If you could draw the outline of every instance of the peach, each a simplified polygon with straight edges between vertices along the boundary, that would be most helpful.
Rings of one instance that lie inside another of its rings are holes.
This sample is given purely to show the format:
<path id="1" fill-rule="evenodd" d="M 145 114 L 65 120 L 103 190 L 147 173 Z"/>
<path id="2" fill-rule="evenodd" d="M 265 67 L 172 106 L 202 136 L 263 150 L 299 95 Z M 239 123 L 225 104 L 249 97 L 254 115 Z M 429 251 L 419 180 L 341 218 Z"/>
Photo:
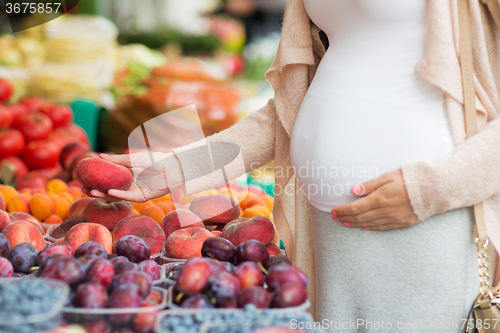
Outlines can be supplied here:
<path id="1" fill-rule="evenodd" d="M 240 219 L 232 222 L 225 227 L 222 233 L 221 237 L 225 238 L 232 242 L 236 246 L 245 241 L 252 239 L 260 241 L 262 244 L 266 245 L 270 243 L 275 235 L 275 231 L 273 223 L 267 218 L 263 216 L 257 216 L 248 220 Z"/>
<path id="2" fill-rule="evenodd" d="M 258 198 L 261 200 L 265 202 L 267 206 L 270 211 L 273 211 L 274 202 L 274 198 L 272 196 L 265 194 L 267 195 L 262 195 Z"/>
<path id="3" fill-rule="evenodd" d="M 212 233 L 205 228 L 197 227 L 191 227 L 193 228 L 180 229 L 172 233 L 167 239 L 165 245 L 166 254 L 168 257 L 182 259 L 189 259 L 195 257 L 201 257 L 201 251 L 204 241 L 209 238 L 213 237 Z"/>
<path id="4" fill-rule="evenodd" d="M 2 231 L 4 227 L 10 223 L 10 220 L 8 215 L 5 211 L 1 210 L 0 211 L 0 232 Z"/>
<path id="5" fill-rule="evenodd" d="M 54 205 L 54 214 L 58 215 L 60 217 L 64 220 L 68 217 L 68 212 L 71 204 L 64 199 L 58 196 L 55 197 L 52 197 L 51 199 Z"/>
<path id="6" fill-rule="evenodd" d="M 60 163 L 62 167 L 66 170 L 70 169 L 71 165 L 73 161 L 79 154 L 90 151 L 90 147 L 84 143 L 76 142 L 66 145 L 61 152 L 60 157 Z"/>
<path id="7" fill-rule="evenodd" d="M 45 190 L 46 182 L 42 177 L 37 176 L 33 176 L 31 177 L 27 177 L 18 182 L 16 182 L 16 187 L 20 190 L 22 190 L 26 188 L 33 190 L 37 190 L 41 189 Z"/>
<path id="8" fill-rule="evenodd" d="M 66 243 L 75 251 L 81 245 L 87 242 L 92 241 L 96 242 L 100 244 L 106 249 L 107 253 L 111 253 L 112 247 L 112 237 L 110 231 L 104 226 L 100 224 L 92 223 L 81 223 L 76 225 L 69 229 L 64 238 Z"/>
<path id="9" fill-rule="evenodd" d="M 8 204 L 9 200 L 13 197 L 18 194 L 17 190 L 13 187 L 8 185 L 0 185 L 0 193 L 2 193 L 6 205 Z"/>
<path id="10" fill-rule="evenodd" d="M 85 222 L 86 221 L 82 218 L 71 218 L 73 219 L 68 219 L 64 221 L 58 226 L 50 232 L 50 236 L 54 238 L 59 238 L 64 237 L 69 229 L 78 224 Z"/>
<path id="11" fill-rule="evenodd" d="M 67 192 L 72 196 L 74 201 L 79 199 L 82 198 L 81 185 L 80 187 L 70 186 L 69 185 Z"/>
<path id="12" fill-rule="evenodd" d="M 161 208 L 155 205 L 147 207 L 143 210 L 143 215 L 145 215 L 152 218 L 154 220 L 159 224 L 161 224 L 162 221 L 165 215 L 165 214 Z"/>
<path id="13" fill-rule="evenodd" d="M 69 182 L 68 183 L 68 188 L 76 188 L 78 189 L 80 193 L 80 197 L 84 194 L 81 192 L 82 184 L 79 183 L 78 180 L 74 179 Z"/>
<path id="14" fill-rule="evenodd" d="M 87 204 L 84 211 L 84 217 L 87 222 L 98 223 L 106 227 L 111 231 L 119 221 L 125 217 L 133 215 L 133 207 L 130 202 L 126 201 L 111 202 L 107 202 L 103 199 L 95 198 L 90 201 Z"/>
<path id="15" fill-rule="evenodd" d="M 59 197 L 60 197 L 68 202 L 70 205 L 75 201 L 72 195 L 66 191 L 63 191 L 58 193 Z"/>
<path id="16" fill-rule="evenodd" d="M 100 158 L 98 154 L 90 151 L 86 152 L 84 152 L 79 154 L 74 158 L 70 168 L 71 177 L 72 177 L 74 181 L 78 181 L 78 183 L 80 183 L 76 178 L 76 169 L 80 161 L 86 158 Z M 70 184 L 67 185 L 70 186 L 74 186 L 76 185 Z"/>
<path id="17" fill-rule="evenodd" d="M 65 239 L 66 238 L 62 237 L 58 239 L 53 243 L 56 244 L 65 244 Z"/>
<path id="18" fill-rule="evenodd" d="M 49 191 L 57 193 L 59 193 L 67 190 L 68 187 L 66 183 L 63 181 L 59 179 L 52 179 L 48 181 L 46 185 L 46 190 Z"/>
<path id="19" fill-rule="evenodd" d="M 2 195 L 0 191 L 0 210 L 4 210 L 6 209 L 5 200 L 3 194 Z"/>
<path id="20" fill-rule="evenodd" d="M 76 170 L 76 177 L 82 185 L 92 189 L 96 189 L 102 192 L 107 193 L 109 189 L 127 190 L 131 187 L 133 180 L 132 174 L 128 168 L 97 158 L 90 158 L 88 159 L 84 159 L 78 163 Z"/>
<path id="21" fill-rule="evenodd" d="M 247 202 L 247 208 L 257 205 L 266 206 L 267 208 L 267 203 L 259 197 L 255 197 L 251 199 Z"/>
<path id="22" fill-rule="evenodd" d="M 272 242 L 266 245 L 266 249 L 268 250 L 270 256 L 274 256 L 282 253 L 281 252 L 280 248 L 274 243 Z"/>
<path id="23" fill-rule="evenodd" d="M 215 237 L 221 237 L 222 233 L 223 232 L 218 230 L 215 230 L 211 231 L 211 232 L 214 238 Z"/>
<path id="24" fill-rule="evenodd" d="M 171 205 L 169 202 L 163 201 L 159 201 L 154 204 L 158 207 L 161 208 L 165 215 L 175 210 L 175 208 L 172 203 Z"/>
<path id="25" fill-rule="evenodd" d="M 9 201 L 7 207 L 7 209 L 10 213 L 15 212 L 23 212 L 29 214 L 30 214 L 29 200 L 24 196 L 21 194 L 20 194 L 13 196 Z"/>
<path id="26" fill-rule="evenodd" d="M 206 225 L 226 223 L 238 218 L 240 214 L 240 205 L 232 198 L 223 194 L 213 194 L 215 195 L 198 196 L 191 201 L 189 209 L 201 218 Z"/>
<path id="27" fill-rule="evenodd" d="M 181 209 L 177 209 L 168 214 L 164 217 L 162 221 L 161 226 L 167 238 L 175 231 L 181 229 L 195 227 L 205 227 L 205 226 L 201 219 L 194 213 L 189 210 Z"/>
<path id="28" fill-rule="evenodd" d="M 17 221 L 7 225 L 2 231 L 8 240 L 11 248 L 19 244 L 25 243 L 29 243 L 34 246 L 39 253 L 45 246 L 45 240 L 39 230 L 32 224 L 28 222 L 24 221 Z"/>
<path id="29" fill-rule="evenodd" d="M 151 250 L 151 256 L 161 252 L 164 243 L 166 238 L 162 228 L 150 217 L 143 215 L 133 215 L 121 219 L 116 225 L 113 231 L 113 252 L 115 252 L 117 241 L 126 235 L 134 235 L 144 240 Z"/>
<path id="30" fill-rule="evenodd" d="M 76 218 L 77 217 L 84 218 L 84 212 L 85 208 L 90 201 L 94 199 L 92 198 L 81 198 L 73 203 L 70 207 L 68 214 L 68 219 Z"/>
<path id="31" fill-rule="evenodd" d="M 59 224 L 63 223 L 63 220 L 57 215 L 53 214 L 47 218 L 44 222 L 46 224 L 50 224 L 54 225 L 55 224 Z"/>
<path id="32" fill-rule="evenodd" d="M 34 217 L 29 214 L 21 212 L 14 212 L 9 214 L 10 223 L 11 222 L 22 221 L 28 222 L 32 224 L 43 234 L 43 229 L 38 220 Z"/>
<path id="33" fill-rule="evenodd" d="M 131 202 L 131 203 L 135 210 L 136 210 L 140 213 L 138 214 L 143 214 L 144 209 L 148 207 L 152 206 L 155 204 L 151 201 L 147 201 L 142 203 Z"/>
<path id="34" fill-rule="evenodd" d="M 243 213 L 243 217 L 252 218 L 261 215 L 266 217 L 269 218 L 271 217 L 271 213 L 268 209 L 267 206 L 261 205 L 255 205 L 253 206 L 245 209 Z"/>

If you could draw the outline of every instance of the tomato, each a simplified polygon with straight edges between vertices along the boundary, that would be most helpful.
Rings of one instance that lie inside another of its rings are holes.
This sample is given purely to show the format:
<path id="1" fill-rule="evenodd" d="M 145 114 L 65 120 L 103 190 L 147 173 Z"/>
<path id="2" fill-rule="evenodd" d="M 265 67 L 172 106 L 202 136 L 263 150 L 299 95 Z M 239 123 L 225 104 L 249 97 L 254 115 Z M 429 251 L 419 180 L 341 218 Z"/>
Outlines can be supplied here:
<path id="1" fill-rule="evenodd" d="M 0 160 L 0 165 L 5 161 L 7 161 L 13 164 L 15 168 L 15 180 L 18 181 L 22 180 L 27 174 L 29 170 L 27 166 L 19 157 L 15 156 L 8 156 L 10 157 L 5 157 L 1 159 Z"/>
<path id="2" fill-rule="evenodd" d="M 9 106 L 10 111 L 13 117 L 13 121 L 11 127 L 16 128 L 17 128 L 18 124 L 19 124 L 19 120 L 21 116 L 29 112 L 28 108 L 24 105 L 20 103 L 16 103 L 18 104 L 13 104 Z"/>
<path id="3" fill-rule="evenodd" d="M 46 139 L 49 135 L 52 129 L 52 122 L 50 118 L 46 115 L 42 113 L 30 113 L 22 115 L 20 119 L 17 127 L 23 134 L 26 140 L 27 141 L 42 140 Z"/>
<path id="4" fill-rule="evenodd" d="M 29 142 L 25 148 L 23 156 L 24 160 L 28 166 L 32 169 L 44 169 L 51 168 L 56 166 L 59 160 L 60 149 L 57 145 L 47 140 L 37 140 Z"/>
<path id="5" fill-rule="evenodd" d="M 27 97 L 20 99 L 20 103 L 27 107 L 29 112 L 41 112 L 44 108 L 52 106 L 50 102 L 38 97 L 34 96 L 32 97 Z"/>
<path id="6" fill-rule="evenodd" d="M 76 137 L 69 131 L 64 127 L 59 127 L 50 133 L 48 140 L 49 140 L 57 144 L 62 149 L 67 145 L 71 143 L 78 142 L 79 142 L 78 138 Z"/>
<path id="7" fill-rule="evenodd" d="M 70 124 L 70 125 L 58 128 L 57 130 L 59 130 L 64 131 L 68 133 L 73 137 L 74 137 L 80 142 L 85 143 L 90 145 L 90 142 L 87 134 L 84 129 L 79 126 L 75 124 Z"/>
<path id="8" fill-rule="evenodd" d="M 63 105 L 53 105 L 46 107 L 41 111 L 52 119 L 53 127 L 56 128 L 62 126 L 66 126 L 72 123 L 73 119 L 73 113 L 71 108 L 67 106 Z"/>
<path id="9" fill-rule="evenodd" d="M 15 156 L 21 153 L 25 146 L 25 142 L 24 138 L 22 134 L 19 130 L 15 129 L 8 129 L 0 131 L 0 157 Z"/>
<path id="10" fill-rule="evenodd" d="M 11 83 L 9 81 L 0 78 L 0 102 L 8 100 L 12 95 L 13 91 L 13 87 Z"/>
<path id="11" fill-rule="evenodd" d="M 10 127 L 13 121 L 13 117 L 12 113 L 8 107 L 1 105 L 0 106 L 0 129 L 6 128 Z"/>

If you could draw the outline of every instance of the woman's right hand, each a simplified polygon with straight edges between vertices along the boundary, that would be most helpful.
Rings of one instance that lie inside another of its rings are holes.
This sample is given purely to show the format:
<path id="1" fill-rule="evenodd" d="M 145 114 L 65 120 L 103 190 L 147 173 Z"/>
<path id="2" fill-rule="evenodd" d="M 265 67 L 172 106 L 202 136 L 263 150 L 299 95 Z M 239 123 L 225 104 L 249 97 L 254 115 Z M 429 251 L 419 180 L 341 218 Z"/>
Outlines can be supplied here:
<path id="1" fill-rule="evenodd" d="M 108 201 L 115 201 L 126 200 L 134 202 L 144 202 L 164 195 L 170 193 L 170 189 L 183 185 L 183 178 L 181 166 L 176 157 L 171 153 L 152 152 L 154 153 L 145 152 L 132 154 L 114 155 L 100 154 L 101 158 L 107 161 L 129 168 L 134 176 L 134 180 L 130 189 L 124 191 L 112 189 L 105 193 L 85 187 L 82 188 L 82 192 L 92 197 L 102 198 Z M 167 180 L 167 169 L 168 175 L 172 178 Z"/>

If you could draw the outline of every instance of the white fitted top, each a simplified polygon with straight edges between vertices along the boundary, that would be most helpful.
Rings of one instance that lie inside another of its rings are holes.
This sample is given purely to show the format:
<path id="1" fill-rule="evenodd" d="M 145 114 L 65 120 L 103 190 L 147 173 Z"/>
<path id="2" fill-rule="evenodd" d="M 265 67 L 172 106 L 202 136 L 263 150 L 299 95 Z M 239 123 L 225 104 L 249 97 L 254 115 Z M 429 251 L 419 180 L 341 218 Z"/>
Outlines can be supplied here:
<path id="1" fill-rule="evenodd" d="M 404 164 L 423 160 L 432 161 L 452 153 L 454 146 L 444 104 L 443 91 L 421 78 L 413 67 L 423 57 L 426 32 L 426 0 L 304 0 L 305 7 L 312 21 L 328 35 L 330 46 L 321 62 L 305 97 L 294 126 L 291 144 L 291 158 L 300 187 L 311 204 L 322 211 L 329 211 L 335 206 L 353 201 L 357 198 L 350 191 L 351 187 L 387 172 L 398 169 Z"/>

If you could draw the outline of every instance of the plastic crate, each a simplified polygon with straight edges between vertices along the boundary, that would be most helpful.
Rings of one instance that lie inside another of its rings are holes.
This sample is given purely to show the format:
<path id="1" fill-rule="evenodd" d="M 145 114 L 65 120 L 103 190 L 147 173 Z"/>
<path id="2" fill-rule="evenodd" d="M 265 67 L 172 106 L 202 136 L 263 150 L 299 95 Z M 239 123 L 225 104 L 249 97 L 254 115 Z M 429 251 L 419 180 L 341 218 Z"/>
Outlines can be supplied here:
<path id="1" fill-rule="evenodd" d="M 165 264 L 161 266 L 161 270 L 160 274 L 161 276 L 160 280 L 155 281 L 152 283 L 156 286 L 161 287 L 167 289 L 175 285 L 176 281 L 171 279 L 169 279 L 168 274 L 170 270 L 174 267 L 178 265 L 181 265 L 183 263 L 168 263 L 170 264 Z"/>
<path id="2" fill-rule="evenodd" d="M 80 324 L 86 322 L 104 319 L 111 315 L 135 315 L 141 313 L 151 313 L 158 312 L 165 309 L 167 306 L 167 291 L 163 288 L 157 287 L 153 287 L 152 290 L 156 290 L 162 294 L 162 301 L 159 305 L 145 307 L 133 308 L 111 308 L 89 309 L 70 307 L 64 307 L 62 310 L 65 320 L 71 324 Z"/>
<path id="3" fill-rule="evenodd" d="M 41 314 L 35 314 L 26 316 L 22 318 L 15 318 L 11 317 L 3 319 L 0 313 L 0 332 L 21 332 L 25 333 L 32 332 L 38 332 L 51 329 L 54 329 L 62 325 L 62 310 L 68 298 L 70 291 L 68 285 L 60 281 L 51 279 L 42 279 L 51 285 L 52 289 L 61 288 L 62 292 L 60 297 L 53 307 L 46 312 Z M 23 281 L 30 276 L 19 278 L 4 278 L 0 279 L 0 284 L 5 283 L 15 283 L 23 279 Z"/>

